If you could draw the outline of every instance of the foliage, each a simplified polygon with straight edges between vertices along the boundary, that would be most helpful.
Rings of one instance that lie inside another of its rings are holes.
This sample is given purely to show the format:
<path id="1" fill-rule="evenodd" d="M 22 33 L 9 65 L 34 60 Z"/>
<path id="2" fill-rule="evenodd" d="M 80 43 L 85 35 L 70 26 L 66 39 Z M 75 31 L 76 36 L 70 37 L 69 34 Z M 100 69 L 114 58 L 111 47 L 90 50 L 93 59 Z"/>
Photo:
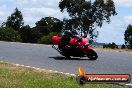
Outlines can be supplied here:
<path id="1" fill-rule="evenodd" d="M 68 19 L 64 18 L 63 21 L 63 30 L 72 30 L 73 28 L 73 26 L 76 21 L 73 19 Z"/>
<path id="2" fill-rule="evenodd" d="M 23 26 L 20 31 L 20 35 L 23 42 L 25 42 L 36 43 L 41 36 L 42 36 L 40 32 L 37 30 L 30 28 L 30 26 L 28 25 L 24 26 Z"/>
<path id="3" fill-rule="evenodd" d="M 118 48 L 118 44 L 117 46 L 113 41 L 112 43 L 106 44 L 103 45 L 103 48 L 112 48 L 113 49 Z"/>
<path id="4" fill-rule="evenodd" d="M 128 48 L 132 49 L 132 25 L 128 25 L 128 26 L 124 34 L 125 39 L 124 37 L 125 40 L 125 43 Z"/>
<path id="5" fill-rule="evenodd" d="M 0 40 L 5 41 L 11 41 L 12 42 L 21 41 L 19 33 L 12 28 L 6 27 L 1 27 L 0 30 Z"/>
<path id="6" fill-rule="evenodd" d="M 121 47 L 121 49 L 125 49 L 127 47 L 123 44 Z"/>
<path id="7" fill-rule="evenodd" d="M 38 41 L 38 43 L 45 44 L 51 44 L 51 41 L 50 36 L 46 35 L 48 36 L 45 36 L 41 37 Z"/>
<path id="8" fill-rule="evenodd" d="M 9 16 L 6 22 L 5 21 L 6 27 L 11 27 L 17 31 L 20 30 L 20 29 L 23 25 L 24 24 L 23 19 L 22 13 L 16 8 L 14 13 L 11 14 L 11 16 Z"/>
<path id="9" fill-rule="evenodd" d="M 51 40 L 52 36 L 59 35 L 57 32 L 52 32 L 46 36 L 41 37 L 38 41 L 38 43 L 47 44 L 51 44 L 53 42 Z"/>
<path id="10" fill-rule="evenodd" d="M 44 17 L 46 18 L 42 18 L 40 21 L 36 22 L 36 27 L 35 28 L 41 32 L 41 33 L 45 35 L 50 33 L 51 32 L 61 32 L 62 27 L 63 23 L 63 22 L 56 18 L 52 17 Z"/>
<path id="11" fill-rule="evenodd" d="M 115 10 L 115 8 L 113 0 L 105 0 L 107 1 L 101 0 L 96 0 L 93 2 L 85 0 L 61 0 L 59 4 L 59 7 L 62 12 L 66 10 L 68 13 L 70 17 L 70 19 L 63 19 L 63 21 L 53 17 L 45 17 L 40 20 L 41 21 L 36 22 L 36 27 L 30 28 L 30 26 L 24 26 L 23 17 L 22 13 L 16 8 L 14 12 L 8 18 L 6 22 L 3 22 L 2 26 L 5 27 L 10 27 L 17 31 L 19 31 L 21 38 L 23 42 L 28 42 L 35 43 L 39 41 L 41 42 L 42 41 L 50 43 L 50 34 L 48 34 L 52 32 L 56 32 L 60 33 L 62 29 L 65 30 L 69 30 L 76 29 L 81 31 L 81 34 L 89 34 L 90 36 L 90 41 L 93 42 L 94 38 L 97 38 L 98 34 L 98 30 L 96 34 L 94 34 L 95 30 L 95 26 L 97 26 L 101 27 L 104 21 L 108 22 L 109 24 L 110 20 L 110 18 L 113 14 L 113 16 L 117 14 Z"/>
<path id="12" fill-rule="evenodd" d="M 115 10 L 115 6 L 113 0 L 96 0 L 93 2 L 85 0 L 61 0 L 59 3 L 59 7 L 61 11 L 62 12 L 67 11 L 69 15 L 72 18 L 68 19 L 64 19 L 64 23 L 63 27 L 64 31 L 66 29 L 74 30 L 72 29 L 77 29 L 81 30 L 82 33 L 90 34 L 91 38 L 92 39 L 94 35 L 89 33 L 92 33 L 96 26 L 102 27 L 103 22 L 106 20 L 107 23 L 110 23 L 110 18 L 113 14 L 113 16 L 117 14 Z"/>
<path id="13" fill-rule="evenodd" d="M 94 30 L 89 30 L 89 34 L 88 32 L 89 38 L 89 43 L 92 44 L 93 44 L 94 41 L 95 43 L 99 34 L 99 32 L 97 30 L 93 29 Z"/>
<path id="14" fill-rule="evenodd" d="M 61 0 L 59 4 L 60 10 L 63 12 L 66 8 L 67 13 L 68 12 L 70 17 L 71 17 L 70 21 L 72 21 L 73 25 L 72 24 L 73 28 L 81 28 L 82 30 L 82 31 L 86 32 L 84 31 L 89 31 L 89 29 L 94 27 L 96 25 L 101 27 L 103 23 L 104 19 L 105 20 L 109 23 L 110 22 L 110 18 L 113 14 L 113 16 L 117 14 L 115 10 L 115 6 L 113 1 L 111 0 L 106 0 L 106 2 L 103 1 L 105 0 L 95 0 L 92 4 L 90 1 L 82 0 Z"/>

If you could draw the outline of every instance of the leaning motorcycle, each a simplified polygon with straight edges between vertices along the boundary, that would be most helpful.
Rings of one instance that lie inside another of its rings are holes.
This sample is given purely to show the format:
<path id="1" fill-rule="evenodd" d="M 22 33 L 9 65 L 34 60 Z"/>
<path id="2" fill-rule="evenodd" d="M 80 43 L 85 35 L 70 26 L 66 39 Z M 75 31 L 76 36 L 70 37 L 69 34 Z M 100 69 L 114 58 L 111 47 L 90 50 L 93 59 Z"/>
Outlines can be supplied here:
<path id="1" fill-rule="evenodd" d="M 91 60 L 96 60 L 98 57 L 97 53 L 93 50 L 93 49 L 88 43 L 88 39 L 82 36 L 80 36 L 80 39 L 76 38 L 71 38 L 69 42 L 70 43 L 64 46 L 62 44 L 62 37 L 60 36 L 52 36 L 52 40 L 53 44 L 52 48 L 53 48 L 59 52 L 59 53 L 67 58 L 71 58 L 71 56 L 76 57 L 87 57 Z"/>

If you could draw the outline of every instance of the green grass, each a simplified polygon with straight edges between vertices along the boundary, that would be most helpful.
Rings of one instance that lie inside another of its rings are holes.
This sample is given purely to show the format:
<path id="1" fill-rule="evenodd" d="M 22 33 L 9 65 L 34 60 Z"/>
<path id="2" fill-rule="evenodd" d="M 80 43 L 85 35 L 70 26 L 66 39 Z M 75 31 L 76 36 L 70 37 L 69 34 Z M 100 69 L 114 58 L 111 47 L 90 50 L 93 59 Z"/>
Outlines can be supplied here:
<path id="1" fill-rule="evenodd" d="M 69 76 L 63 74 L 55 73 L 51 73 L 44 71 L 39 71 L 34 69 L 22 67 L 17 67 L 17 66 L 2 62 L 0 62 L 0 88 L 127 88 L 126 86 L 122 86 L 110 84 L 86 84 L 82 86 L 82 85 L 77 84 L 76 79 L 75 77 Z"/>

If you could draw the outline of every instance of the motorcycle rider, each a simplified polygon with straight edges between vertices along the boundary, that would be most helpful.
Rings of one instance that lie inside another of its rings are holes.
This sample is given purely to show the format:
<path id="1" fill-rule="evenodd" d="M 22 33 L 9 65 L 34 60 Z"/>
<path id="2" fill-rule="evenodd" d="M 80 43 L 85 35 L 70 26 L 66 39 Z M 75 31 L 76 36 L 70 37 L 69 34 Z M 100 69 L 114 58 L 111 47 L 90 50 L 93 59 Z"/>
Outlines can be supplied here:
<path id="1" fill-rule="evenodd" d="M 64 34 L 61 39 L 62 45 L 63 47 L 67 45 L 68 43 L 69 45 L 69 41 L 72 39 L 70 38 L 77 38 L 80 42 L 82 38 L 79 36 L 77 31 L 75 30 L 71 30 L 73 31 L 65 31 Z M 72 47 L 72 49 L 76 47 L 76 45 L 74 45 L 70 47 Z"/>

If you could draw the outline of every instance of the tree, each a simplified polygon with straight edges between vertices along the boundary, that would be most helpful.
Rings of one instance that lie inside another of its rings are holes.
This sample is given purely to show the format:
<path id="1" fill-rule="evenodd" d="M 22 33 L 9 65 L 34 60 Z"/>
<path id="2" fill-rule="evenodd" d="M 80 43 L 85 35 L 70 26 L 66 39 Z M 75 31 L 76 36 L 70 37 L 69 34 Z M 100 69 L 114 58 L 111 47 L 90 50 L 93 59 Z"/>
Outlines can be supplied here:
<path id="1" fill-rule="evenodd" d="M 28 25 L 24 26 L 23 26 L 20 31 L 20 34 L 22 41 L 27 43 L 28 42 L 33 43 L 37 43 L 38 39 L 41 37 L 41 33 L 37 30 L 30 28 L 30 26 Z"/>
<path id="2" fill-rule="evenodd" d="M 113 48 L 118 48 L 118 44 L 117 46 L 113 41 L 112 44 L 111 43 L 110 48 L 115 49 Z"/>
<path id="3" fill-rule="evenodd" d="M 17 31 L 21 29 L 20 28 L 24 25 L 23 18 L 21 11 L 20 11 L 16 8 L 14 12 L 15 13 L 10 14 L 12 15 L 8 17 L 6 22 L 5 23 L 6 27 L 11 27 Z"/>
<path id="4" fill-rule="evenodd" d="M 72 19 L 68 19 L 64 18 L 63 21 L 63 30 L 69 30 L 73 29 L 73 26 L 76 21 L 77 20 Z"/>
<path id="5" fill-rule="evenodd" d="M 89 43 L 92 44 L 94 42 L 96 42 L 96 40 L 99 34 L 99 32 L 94 29 L 90 30 L 89 31 Z"/>
<path id="6" fill-rule="evenodd" d="M 127 47 L 123 44 L 121 47 L 121 49 L 125 49 Z"/>
<path id="7" fill-rule="evenodd" d="M 132 25 L 129 24 L 124 34 L 125 43 L 128 48 L 132 49 Z"/>
<path id="8" fill-rule="evenodd" d="M 12 42 L 21 41 L 20 36 L 20 34 L 12 28 L 8 27 L 0 27 L 0 40 L 5 41 L 11 41 Z"/>
<path id="9" fill-rule="evenodd" d="M 108 48 L 107 44 L 103 44 L 103 48 Z"/>
<path id="10" fill-rule="evenodd" d="M 61 11 L 62 12 L 66 10 L 71 18 L 66 22 L 71 22 L 72 27 L 70 28 L 75 29 L 76 29 L 76 28 L 81 30 L 82 34 L 83 33 L 89 34 L 87 33 L 91 30 L 94 30 L 96 25 L 97 26 L 102 27 L 103 22 L 106 20 L 107 23 L 110 23 L 110 17 L 118 14 L 116 13 L 115 9 L 115 6 L 113 1 L 111 0 L 96 0 L 92 3 L 91 1 L 81 0 L 61 0 L 59 3 L 59 7 Z"/>
<path id="11" fill-rule="evenodd" d="M 38 43 L 45 44 L 52 44 L 52 39 L 51 41 L 52 36 L 59 35 L 57 32 L 50 32 L 52 33 L 47 34 L 49 35 L 43 36 L 38 40 Z"/>
<path id="12" fill-rule="evenodd" d="M 56 18 L 52 17 L 44 17 L 46 18 L 42 18 L 40 21 L 36 22 L 36 29 L 38 29 L 41 33 L 45 34 L 49 34 L 51 32 L 61 32 L 62 27 L 63 23 L 63 22 Z"/>
<path id="13" fill-rule="evenodd" d="M 103 48 L 110 48 L 114 49 L 117 48 L 118 50 L 118 45 L 117 45 L 113 42 L 111 43 L 105 44 L 104 43 Z"/>

